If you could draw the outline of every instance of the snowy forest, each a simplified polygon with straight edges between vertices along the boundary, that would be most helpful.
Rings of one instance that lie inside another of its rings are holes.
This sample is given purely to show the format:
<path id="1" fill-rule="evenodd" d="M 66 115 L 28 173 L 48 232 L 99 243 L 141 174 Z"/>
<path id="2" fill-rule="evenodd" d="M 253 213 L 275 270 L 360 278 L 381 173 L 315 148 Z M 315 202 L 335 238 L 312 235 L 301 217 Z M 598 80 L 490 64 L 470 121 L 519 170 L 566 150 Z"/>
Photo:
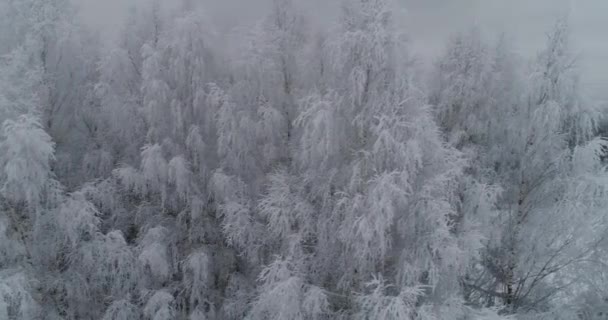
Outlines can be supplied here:
<path id="1" fill-rule="evenodd" d="M 178 0 L 167 10 L 161 0 L 148 0 L 130 10 L 117 38 L 107 44 L 83 22 L 71 0 L 0 0 L 0 320 L 233 320 L 577 320 L 608 319 L 608 154 L 606 110 L 582 89 L 577 57 L 567 18 L 556 19 L 537 55 L 518 55 L 508 37 L 486 38 L 478 27 L 451 36 L 430 68 L 422 68 L 391 0 L 341 0 L 339 17 L 328 27 L 320 28 L 296 0 L 274 0 L 264 18 L 245 28 L 222 32 L 196 0 Z"/>

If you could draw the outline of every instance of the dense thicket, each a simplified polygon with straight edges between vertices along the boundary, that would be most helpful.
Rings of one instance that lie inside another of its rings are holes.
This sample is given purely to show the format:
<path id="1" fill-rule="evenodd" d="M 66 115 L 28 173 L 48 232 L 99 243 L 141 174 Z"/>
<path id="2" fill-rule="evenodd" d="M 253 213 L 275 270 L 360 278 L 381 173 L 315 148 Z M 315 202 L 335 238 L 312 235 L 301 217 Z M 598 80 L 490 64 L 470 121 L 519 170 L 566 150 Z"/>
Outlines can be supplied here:
<path id="1" fill-rule="evenodd" d="M 105 47 L 78 21 L 69 1 L 0 0 L 0 319 L 92 319 L 115 320 L 213 319 L 290 320 L 350 319 L 488 320 L 511 319 L 597 319 L 607 315 L 608 194 L 601 110 L 581 93 L 566 21 L 561 21 L 548 33 L 545 47 L 532 59 L 515 55 L 504 38 L 487 42 L 476 29 L 452 37 L 427 77 L 421 74 L 388 0 L 344 0 L 338 22 L 328 30 L 318 30 L 295 1 L 275 0 L 265 18 L 246 30 L 219 32 L 195 1 L 184 1 L 168 10 L 155 0 L 132 9 L 118 39 Z"/>

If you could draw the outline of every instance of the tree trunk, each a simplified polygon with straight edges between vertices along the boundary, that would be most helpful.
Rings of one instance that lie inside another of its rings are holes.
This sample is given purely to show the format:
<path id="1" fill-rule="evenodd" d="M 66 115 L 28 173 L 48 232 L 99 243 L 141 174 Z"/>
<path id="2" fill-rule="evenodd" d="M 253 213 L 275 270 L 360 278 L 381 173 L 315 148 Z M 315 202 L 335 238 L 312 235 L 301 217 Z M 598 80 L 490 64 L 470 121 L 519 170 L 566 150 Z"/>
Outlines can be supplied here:
<path id="1" fill-rule="evenodd" d="M 509 248 L 505 284 L 505 295 L 506 293 L 505 302 L 506 308 L 509 313 L 514 313 L 517 308 L 517 290 L 515 290 L 516 282 L 515 271 L 517 264 L 517 248 L 516 248 L 521 226 L 524 222 L 525 216 L 525 212 L 523 207 L 526 196 L 525 187 L 526 183 L 522 182 L 517 204 L 517 214 L 513 222 L 511 233 L 509 239 Z"/>

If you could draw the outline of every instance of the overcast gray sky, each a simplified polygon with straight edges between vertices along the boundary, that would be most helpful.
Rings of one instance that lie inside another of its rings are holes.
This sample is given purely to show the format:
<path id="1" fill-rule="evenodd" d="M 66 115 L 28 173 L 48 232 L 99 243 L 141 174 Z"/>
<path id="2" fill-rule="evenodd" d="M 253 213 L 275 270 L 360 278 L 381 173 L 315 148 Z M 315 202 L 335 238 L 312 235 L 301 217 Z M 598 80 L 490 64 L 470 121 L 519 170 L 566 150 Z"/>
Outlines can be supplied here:
<path id="1" fill-rule="evenodd" d="M 558 17 L 570 13 L 574 44 L 581 57 L 580 64 L 583 74 L 583 84 L 593 95 L 601 99 L 608 99 L 608 0 L 396 0 L 399 8 L 406 10 L 405 25 L 418 55 L 425 57 L 430 61 L 441 51 L 447 37 L 458 31 L 466 29 L 475 24 L 479 26 L 489 35 L 505 32 L 513 39 L 517 50 L 526 57 L 535 53 L 543 44 L 545 33 Z M 88 22 L 110 37 L 115 33 L 118 25 L 123 21 L 127 8 L 133 3 L 146 0 L 72 0 L 81 5 L 83 15 Z M 199 0 L 205 2 L 216 22 L 228 26 L 249 22 L 262 16 L 269 0 Z M 332 19 L 336 0 L 300 0 L 322 20 Z"/>

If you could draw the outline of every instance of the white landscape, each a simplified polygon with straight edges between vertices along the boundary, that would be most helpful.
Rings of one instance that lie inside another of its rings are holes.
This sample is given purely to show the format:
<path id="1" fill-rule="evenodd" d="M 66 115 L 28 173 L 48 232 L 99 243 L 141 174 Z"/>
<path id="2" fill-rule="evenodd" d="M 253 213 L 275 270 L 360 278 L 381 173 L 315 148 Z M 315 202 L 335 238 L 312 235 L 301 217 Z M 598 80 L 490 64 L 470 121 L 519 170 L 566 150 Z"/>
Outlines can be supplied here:
<path id="1" fill-rule="evenodd" d="M 483 24 L 471 23 L 440 42 L 417 51 L 431 34 L 403 22 L 413 13 L 393 0 L 331 0 L 327 6 L 294 0 L 271 0 L 256 8 L 244 0 L 225 1 L 220 11 L 250 17 L 239 22 L 216 16 L 221 1 L 135 0 L 114 16 L 112 29 L 91 19 L 91 8 L 70 0 L 0 0 L 0 320 L 525 320 L 608 320 L 608 139 L 608 112 L 597 92 L 605 83 L 590 83 L 577 43 L 582 34 L 572 21 L 573 14 L 546 14 L 550 22 L 533 53 L 519 49 L 515 37 L 488 32 Z M 443 8 L 438 4 L 425 13 Z"/>

